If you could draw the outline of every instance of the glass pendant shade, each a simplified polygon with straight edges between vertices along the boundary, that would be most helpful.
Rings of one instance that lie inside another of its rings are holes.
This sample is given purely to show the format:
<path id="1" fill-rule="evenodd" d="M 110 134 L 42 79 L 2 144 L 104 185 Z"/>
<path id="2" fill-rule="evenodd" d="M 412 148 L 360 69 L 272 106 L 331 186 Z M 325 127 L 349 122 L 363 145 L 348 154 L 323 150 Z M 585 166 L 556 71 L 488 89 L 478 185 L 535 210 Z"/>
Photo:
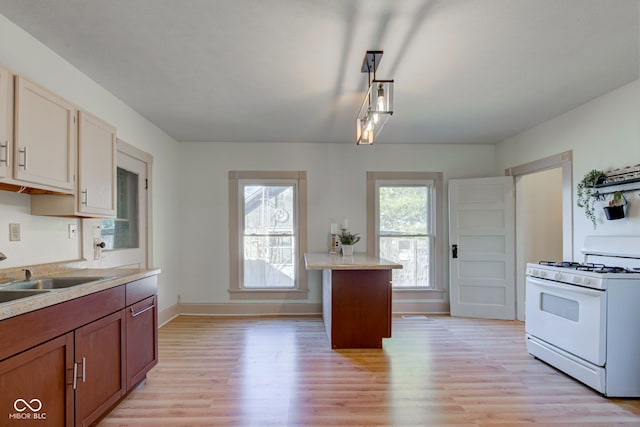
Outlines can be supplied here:
<path id="1" fill-rule="evenodd" d="M 376 80 L 372 80 L 359 112 L 356 122 L 356 136 L 358 145 L 369 145 L 373 144 L 375 138 L 393 113 L 393 80 Z"/>

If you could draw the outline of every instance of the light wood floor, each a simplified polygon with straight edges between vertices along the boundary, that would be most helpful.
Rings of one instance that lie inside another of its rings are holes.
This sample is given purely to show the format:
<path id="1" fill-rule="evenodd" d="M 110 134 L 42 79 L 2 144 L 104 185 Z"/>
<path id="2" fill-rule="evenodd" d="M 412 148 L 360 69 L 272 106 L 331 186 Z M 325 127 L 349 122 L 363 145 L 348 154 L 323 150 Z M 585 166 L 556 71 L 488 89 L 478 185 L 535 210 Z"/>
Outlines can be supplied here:
<path id="1" fill-rule="evenodd" d="M 243 318 L 179 317 L 160 329 L 160 363 L 149 374 L 147 379 L 101 422 L 100 427 L 123 426 L 408 426 L 511 426 L 522 425 L 589 426 L 640 425 L 640 399 L 608 399 L 525 353 L 523 323 L 430 316 L 412 319 L 393 318 L 393 338 L 385 340 L 383 350 L 330 350 L 321 318 Z"/>

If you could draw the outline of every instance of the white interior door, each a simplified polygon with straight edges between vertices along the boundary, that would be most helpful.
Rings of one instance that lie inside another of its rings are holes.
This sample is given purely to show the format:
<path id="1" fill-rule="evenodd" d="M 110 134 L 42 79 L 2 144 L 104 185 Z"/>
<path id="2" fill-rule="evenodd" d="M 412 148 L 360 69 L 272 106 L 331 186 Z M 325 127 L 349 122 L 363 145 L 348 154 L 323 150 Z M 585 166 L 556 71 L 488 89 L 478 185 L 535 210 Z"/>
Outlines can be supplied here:
<path id="1" fill-rule="evenodd" d="M 454 180 L 449 180 L 449 223 L 450 291 L 451 315 L 455 316 L 503 319 L 515 319 L 515 242 L 514 189 L 513 176 Z"/>

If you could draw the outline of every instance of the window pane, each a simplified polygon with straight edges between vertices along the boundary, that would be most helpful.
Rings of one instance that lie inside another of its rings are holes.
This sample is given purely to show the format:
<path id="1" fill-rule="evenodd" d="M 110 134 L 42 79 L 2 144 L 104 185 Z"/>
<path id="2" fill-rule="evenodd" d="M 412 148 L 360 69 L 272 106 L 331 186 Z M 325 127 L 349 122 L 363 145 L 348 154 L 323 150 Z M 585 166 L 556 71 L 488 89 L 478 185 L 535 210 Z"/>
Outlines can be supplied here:
<path id="1" fill-rule="evenodd" d="M 392 270 L 392 281 L 394 287 L 430 287 L 429 275 L 431 246 L 429 237 L 405 237 L 394 236 L 390 237 L 380 237 L 379 241 L 380 257 L 402 264 L 403 268 Z"/>
<path id="2" fill-rule="evenodd" d="M 394 234 L 427 234 L 428 230 L 428 224 L 427 217 L 428 209 L 427 205 L 428 201 L 428 190 L 426 186 L 381 186 L 379 189 L 379 234 L 383 235 Z"/>
<path id="3" fill-rule="evenodd" d="M 245 236 L 244 241 L 244 286 L 247 288 L 293 288 L 295 284 L 294 250 L 293 237 L 289 236 Z"/>
<path id="4" fill-rule="evenodd" d="M 101 227 L 101 235 L 102 239 L 105 243 L 105 249 L 126 249 L 139 247 L 138 217 L 139 213 L 138 202 L 138 174 L 131 172 L 121 168 L 117 168 L 117 217 L 114 219 L 108 219 L 102 220 Z"/>
<path id="5" fill-rule="evenodd" d="M 294 187 L 292 186 L 245 186 L 244 191 L 244 230 L 245 234 L 292 234 L 294 217 L 293 212 L 293 199 Z"/>
<path id="6" fill-rule="evenodd" d="M 378 252 L 380 257 L 402 264 L 403 268 L 392 271 L 393 287 L 398 288 L 418 287 L 423 288 L 431 286 L 430 279 L 431 257 L 431 237 L 428 233 L 430 229 L 430 186 L 417 183 L 408 183 L 404 185 L 389 184 L 380 184 L 378 188 Z"/>
<path id="7" fill-rule="evenodd" d="M 248 288 L 294 288 L 296 275 L 295 266 L 296 253 L 295 248 L 295 212 L 294 208 L 295 190 L 295 185 L 245 185 L 243 191 L 244 197 L 243 236 L 243 287 Z"/>

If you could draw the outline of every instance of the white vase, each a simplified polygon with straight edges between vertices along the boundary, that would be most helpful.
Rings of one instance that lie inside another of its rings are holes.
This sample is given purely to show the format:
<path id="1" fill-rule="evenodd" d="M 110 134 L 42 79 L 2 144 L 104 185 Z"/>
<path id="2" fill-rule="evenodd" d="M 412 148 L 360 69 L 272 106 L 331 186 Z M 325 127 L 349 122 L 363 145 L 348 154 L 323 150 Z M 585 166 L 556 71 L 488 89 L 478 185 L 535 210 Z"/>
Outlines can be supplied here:
<path id="1" fill-rule="evenodd" d="M 352 256 L 353 254 L 353 249 L 354 245 L 347 245 L 343 244 L 342 247 L 342 255 L 345 256 Z"/>

